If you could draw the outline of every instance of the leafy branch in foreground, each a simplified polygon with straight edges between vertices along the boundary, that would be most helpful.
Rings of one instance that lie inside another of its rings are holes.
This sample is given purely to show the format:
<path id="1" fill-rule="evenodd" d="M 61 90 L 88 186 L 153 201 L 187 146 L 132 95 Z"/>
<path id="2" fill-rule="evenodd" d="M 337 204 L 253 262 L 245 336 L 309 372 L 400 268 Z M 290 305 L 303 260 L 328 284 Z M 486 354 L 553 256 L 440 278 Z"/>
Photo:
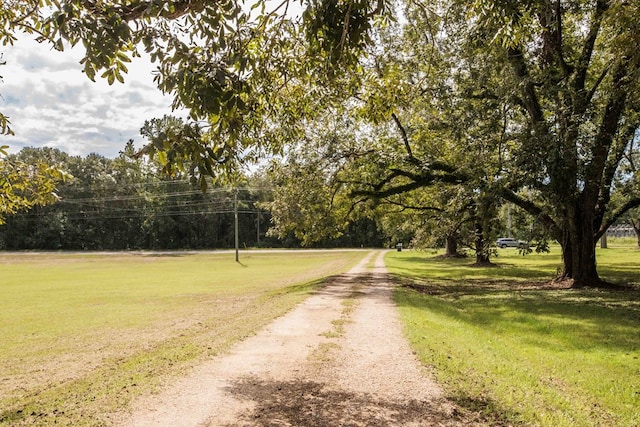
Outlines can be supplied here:
<path id="1" fill-rule="evenodd" d="M 66 174 L 56 168 L 41 162 L 33 164 L 29 164 L 9 159 L 4 151 L 8 147 L 4 146 L 0 148 L 0 194 L 0 224 L 4 224 L 4 218 L 8 215 L 32 208 L 37 205 L 44 205 L 55 202 L 57 198 L 55 191 L 57 183 L 66 178 Z"/>

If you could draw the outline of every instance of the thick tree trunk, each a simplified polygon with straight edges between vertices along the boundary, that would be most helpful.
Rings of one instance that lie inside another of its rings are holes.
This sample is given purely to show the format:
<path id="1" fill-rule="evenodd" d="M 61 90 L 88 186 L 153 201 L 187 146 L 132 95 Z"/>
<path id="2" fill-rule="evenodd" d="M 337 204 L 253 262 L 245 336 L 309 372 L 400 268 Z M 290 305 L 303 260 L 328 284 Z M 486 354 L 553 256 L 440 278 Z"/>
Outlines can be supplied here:
<path id="1" fill-rule="evenodd" d="M 445 238 L 445 252 L 444 256 L 447 257 L 457 257 L 459 256 L 458 251 L 458 241 L 456 236 L 454 235 L 447 235 Z"/>
<path id="2" fill-rule="evenodd" d="M 561 279 L 566 280 L 572 280 L 572 287 L 595 286 L 600 286 L 605 283 L 599 277 L 597 271 L 595 255 L 595 244 L 581 243 L 578 247 L 576 243 L 566 242 L 563 246 L 563 256 L 564 270 Z M 575 241 L 577 239 L 570 239 Z"/>
<path id="3" fill-rule="evenodd" d="M 491 265 L 489 254 L 485 245 L 485 241 L 483 232 L 483 228 L 481 224 L 477 223 L 475 226 L 475 244 L 476 260 L 475 265 L 482 266 L 487 265 Z"/>
<path id="4" fill-rule="evenodd" d="M 630 222 L 636 234 L 637 241 L 637 245 L 640 249 L 640 218 L 637 219 L 633 218 L 635 219 L 631 219 Z"/>
<path id="5" fill-rule="evenodd" d="M 475 264 L 481 266 L 487 266 L 492 264 L 489 258 L 485 253 L 477 252 L 476 253 L 476 260 Z"/>
<path id="6" fill-rule="evenodd" d="M 603 249 L 607 249 L 608 247 L 607 236 L 606 232 L 601 236 L 600 241 L 600 248 Z"/>
<path id="7" fill-rule="evenodd" d="M 563 241 L 561 243 L 564 269 L 561 280 L 572 280 L 572 287 L 597 286 L 601 286 L 606 283 L 599 278 L 596 266 L 596 243 L 594 237 L 594 232 L 592 226 L 592 219 L 578 210 L 575 214 L 567 218 L 565 234 Z"/>

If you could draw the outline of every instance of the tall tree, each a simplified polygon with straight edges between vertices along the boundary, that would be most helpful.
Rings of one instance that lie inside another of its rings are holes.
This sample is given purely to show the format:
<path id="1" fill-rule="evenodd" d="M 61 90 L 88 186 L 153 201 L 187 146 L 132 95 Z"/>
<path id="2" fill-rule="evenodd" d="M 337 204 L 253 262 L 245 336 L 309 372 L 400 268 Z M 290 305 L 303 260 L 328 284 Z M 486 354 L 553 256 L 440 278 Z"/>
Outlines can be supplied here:
<path id="1" fill-rule="evenodd" d="M 457 138 L 456 147 L 468 149 L 483 165 L 471 173 L 476 184 L 489 197 L 501 197 L 523 208 L 548 228 L 563 249 L 564 277 L 578 286 L 602 284 L 596 269 L 595 246 L 598 238 L 625 212 L 640 205 L 640 195 L 630 183 L 637 179 L 635 170 L 622 174 L 626 192 L 617 180 L 626 155 L 637 144 L 640 101 L 640 55 L 636 47 L 640 40 L 634 24 L 640 5 L 634 2 L 596 1 L 494 1 L 478 0 L 469 7 L 468 2 L 410 2 L 407 10 L 408 24 L 425 33 L 435 51 L 441 52 L 447 60 L 443 72 L 450 96 L 437 95 L 438 100 L 450 99 L 455 119 L 447 124 Z M 417 185 L 442 168 L 436 163 L 412 177 L 405 187 Z M 447 161 L 452 176 L 459 175 L 459 162 Z M 617 204 L 610 203 L 615 193 Z M 490 119 L 496 110 L 501 113 Z"/>
<path id="2" fill-rule="evenodd" d="M 455 236 L 461 224 L 472 223 L 477 231 L 475 247 L 478 263 L 488 262 L 491 228 L 491 204 L 482 202 L 489 190 L 487 182 L 497 168 L 497 154 L 489 150 L 488 135 L 500 135 L 501 109 L 489 114 L 473 109 L 472 99 L 465 104 L 451 94 L 462 91 L 450 79 L 454 61 L 447 57 L 445 50 L 434 49 L 432 35 L 426 30 L 428 23 L 420 16 L 421 22 L 402 27 L 389 25 L 377 34 L 377 42 L 355 77 L 347 81 L 356 82 L 339 96 L 324 98 L 323 113 L 315 115 L 315 121 L 305 121 L 306 132 L 301 135 L 288 163 L 279 172 L 289 176 L 291 191 L 314 197 L 294 197 L 283 205 L 290 209 L 297 206 L 296 212 L 274 209 L 274 218 L 280 228 L 284 223 L 304 233 L 330 225 L 334 228 L 340 224 L 329 220 L 332 211 L 343 213 L 341 217 L 345 223 L 345 213 L 366 212 L 375 206 L 376 215 L 391 214 L 395 211 L 425 212 L 432 217 L 459 217 L 447 227 L 450 237 Z M 301 179 L 301 170 L 306 172 L 311 180 Z M 309 198 L 314 205 L 298 206 Z M 456 201 L 452 204 L 450 194 L 455 194 Z M 389 229 L 388 234 L 397 235 L 396 231 Z M 399 221 L 382 221 L 388 225 Z M 305 187 L 305 182 L 315 183 Z"/>
<path id="3" fill-rule="evenodd" d="M 608 226 L 627 210 L 640 204 L 639 193 L 629 194 L 618 210 L 611 211 L 610 201 L 614 190 L 613 182 L 628 147 L 633 143 L 638 128 L 640 61 L 640 55 L 635 47 L 640 41 L 634 22 L 640 11 L 636 2 L 590 1 L 476 2 L 471 9 L 474 25 L 462 26 L 469 16 L 469 9 L 450 15 L 458 18 L 454 23 L 466 39 L 460 48 L 473 53 L 472 58 L 489 57 L 496 66 L 485 70 L 501 76 L 501 87 L 489 88 L 490 96 L 500 95 L 513 114 L 510 126 L 513 142 L 501 173 L 505 182 L 500 191 L 501 196 L 540 218 L 563 248 L 564 276 L 578 286 L 601 284 L 596 267 L 595 244 Z M 537 194 L 537 200 L 526 199 L 516 193 L 521 188 L 529 188 Z"/>

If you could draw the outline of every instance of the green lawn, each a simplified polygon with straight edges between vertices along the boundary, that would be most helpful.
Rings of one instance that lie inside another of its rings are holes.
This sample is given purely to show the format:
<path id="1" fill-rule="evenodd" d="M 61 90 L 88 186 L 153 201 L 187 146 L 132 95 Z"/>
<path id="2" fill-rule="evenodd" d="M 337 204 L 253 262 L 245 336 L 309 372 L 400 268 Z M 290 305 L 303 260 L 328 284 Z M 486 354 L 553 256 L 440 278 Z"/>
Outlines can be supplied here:
<path id="1" fill-rule="evenodd" d="M 125 408 L 131 398 L 158 385 L 163 378 L 177 374 L 198 361 L 224 350 L 232 343 L 252 333 L 302 300 L 319 284 L 322 278 L 345 271 L 363 257 L 366 252 L 323 252 L 303 252 L 242 254 L 240 264 L 235 263 L 232 254 L 169 254 L 164 256 L 139 254 L 0 254 L 0 338 L 0 425 L 100 425 L 105 423 L 104 414 Z"/>
<path id="2" fill-rule="evenodd" d="M 497 268 L 471 268 L 472 259 L 438 260 L 433 253 L 409 252 L 390 252 L 386 259 L 389 269 L 405 286 L 396 290 L 395 297 L 406 326 L 406 333 L 423 363 L 433 367 L 436 375 L 450 397 L 465 406 L 484 411 L 489 416 L 508 423 L 545 426 L 638 426 L 640 422 L 640 265 L 640 252 L 631 245 L 617 245 L 610 241 L 610 249 L 597 251 L 600 275 L 609 281 L 631 283 L 639 288 L 635 291 L 612 291 L 593 289 L 574 290 L 545 287 L 561 266 L 559 249 L 554 247 L 551 254 L 532 254 L 522 258 L 514 249 L 498 250 Z"/>

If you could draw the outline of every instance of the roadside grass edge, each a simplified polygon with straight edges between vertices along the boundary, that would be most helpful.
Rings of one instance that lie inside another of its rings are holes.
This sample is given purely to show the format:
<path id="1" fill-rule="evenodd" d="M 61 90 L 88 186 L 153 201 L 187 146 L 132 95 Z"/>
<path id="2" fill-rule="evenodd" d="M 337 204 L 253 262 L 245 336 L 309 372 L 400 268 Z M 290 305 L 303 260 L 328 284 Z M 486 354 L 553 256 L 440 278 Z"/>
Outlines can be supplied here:
<path id="1" fill-rule="evenodd" d="M 636 426 L 640 423 L 640 290 L 622 291 L 594 289 L 563 289 L 543 288 L 549 276 L 546 257 L 539 257 L 544 266 L 531 257 L 503 256 L 501 269 L 465 269 L 465 260 L 435 260 L 432 254 L 400 253 L 389 252 L 385 260 L 390 272 L 399 285 L 394 292 L 394 298 L 405 326 L 405 333 L 421 362 L 432 370 L 449 398 L 463 407 L 481 412 L 494 421 L 492 425 L 579 426 L 607 425 Z M 601 266 L 602 271 L 630 278 L 634 284 L 640 283 L 640 272 L 631 273 L 624 263 L 629 259 L 610 252 L 608 261 Z M 625 259 L 618 270 L 616 259 Z"/>

